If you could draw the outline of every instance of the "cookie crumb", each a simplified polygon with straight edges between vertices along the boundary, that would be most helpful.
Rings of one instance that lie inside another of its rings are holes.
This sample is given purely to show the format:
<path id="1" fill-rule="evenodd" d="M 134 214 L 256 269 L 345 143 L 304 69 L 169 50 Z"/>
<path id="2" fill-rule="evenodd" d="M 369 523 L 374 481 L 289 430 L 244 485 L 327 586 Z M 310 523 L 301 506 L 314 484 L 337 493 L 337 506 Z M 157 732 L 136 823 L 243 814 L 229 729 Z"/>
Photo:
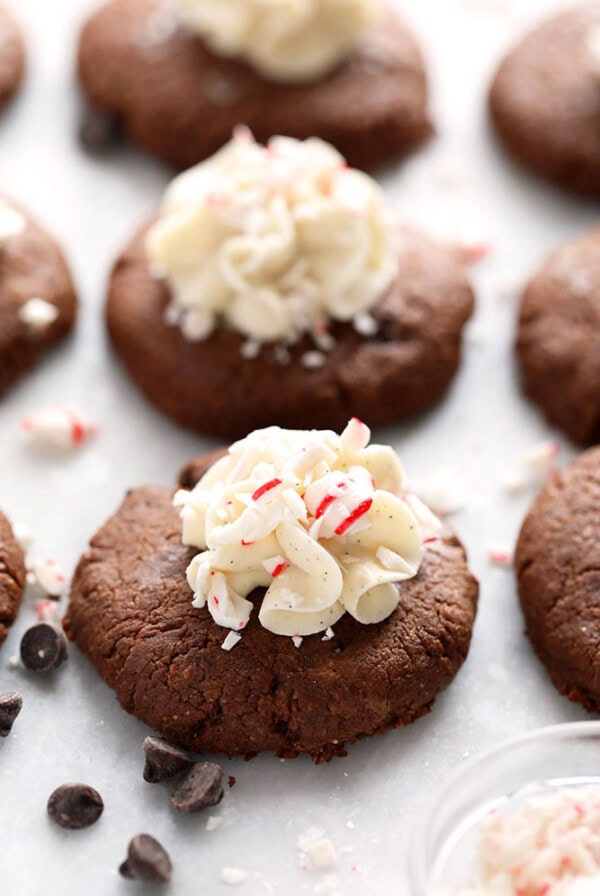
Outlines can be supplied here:
<path id="1" fill-rule="evenodd" d="M 226 651 L 230 651 L 238 644 L 241 639 L 241 635 L 233 631 L 230 631 L 224 640 L 221 645 L 221 649 Z"/>
<path id="2" fill-rule="evenodd" d="M 247 879 L 248 874 L 245 870 L 226 866 L 221 869 L 220 878 L 223 883 L 234 886 L 242 883 Z"/>

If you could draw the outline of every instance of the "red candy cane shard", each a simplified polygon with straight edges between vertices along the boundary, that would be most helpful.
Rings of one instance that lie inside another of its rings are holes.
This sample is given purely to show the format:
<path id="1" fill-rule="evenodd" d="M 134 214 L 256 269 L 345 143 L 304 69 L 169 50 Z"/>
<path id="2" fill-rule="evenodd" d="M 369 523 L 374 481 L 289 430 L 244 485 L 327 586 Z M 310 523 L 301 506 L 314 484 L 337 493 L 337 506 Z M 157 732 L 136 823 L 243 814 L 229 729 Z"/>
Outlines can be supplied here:
<path id="1" fill-rule="evenodd" d="M 272 573 L 272 577 L 274 578 L 280 575 L 284 570 L 287 566 L 287 562 L 281 562 L 273 569 Z"/>
<path id="2" fill-rule="evenodd" d="M 319 519 L 326 511 L 332 503 L 336 500 L 336 496 L 332 494 L 329 494 L 325 496 L 316 509 L 315 514 L 315 519 Z"/>
<path id="3" fill-rule="evenodd" d="M 357 506 L 349 515 L 346 519 L 341 522 L 335 530 L 335 534 L 339 536 L 344 535 L 355 522 L 369 511 L 373 503 L 373 498 L 368 498 Z"/>
<path id="4" fill-rule="evenodd" d="M 281 484 L 282 480 L 279 478 L 274 478 L 257 488 L 252 495 L 251 498 L 254 502 L 258 500 L 266 493 Z"/>

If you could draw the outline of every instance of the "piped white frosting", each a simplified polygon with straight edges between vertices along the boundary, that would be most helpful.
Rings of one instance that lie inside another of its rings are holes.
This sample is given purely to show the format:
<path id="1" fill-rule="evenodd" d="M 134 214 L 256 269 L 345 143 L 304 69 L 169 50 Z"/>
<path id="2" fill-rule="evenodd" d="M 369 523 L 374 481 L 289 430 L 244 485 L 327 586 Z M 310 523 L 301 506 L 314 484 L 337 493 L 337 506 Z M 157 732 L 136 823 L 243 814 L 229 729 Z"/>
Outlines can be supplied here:
<path id="1" fill-rule="evenodd" d="M 312 333 L 320 349 L 331 347 L 326 340 L 330 320 L 349 321 L 371 308 L 393 283 L 397 263 L 385 197 L 376 182 L 358 170 L 349 169 L 335 149 L 317 138 L 304 141 L 281 137 L 273 138 L 266 148 L 256 143 L 247 129 L 237 129 L 234 139 L 213 157 L 175 178 L 166 192 L 158 220 L 147 234 L 146 247 L 152 270 L 168 284 L 172 298 L 167 322 L 179 325 L 188 340 L 205 340 L 219 323 L 229 326 L 257 343 L 276 341 L 294 343 L 305 333 Z"/>
<path id="2" fill-rule="evenodd" d="M 194 30 L 218 56 L 243 58 L 269 80 L 288 82 L 298 82 L 315 80 L 327 74 L 351 53 L 372 21 L 378 7 L 378 0 L 173 0 L 174 7 L 186 25 Z"/>
<path id="3" fill-rule="evenodd" d="M 273 427 L 257 431 L 231 446 L 227 455 L 217 462 L 191 491 L 178 491 L 174 501 L 181 509 L 183 543 L 200 549 L 186 571 L 195 607 L 207 607 L 216 623 L 239 631 L 246 626 L 254 606 L 246 597 L 256 588 L 266 588 L 258 616 L 262 626 L 279 635 L 302 636 L 329 630 L 346 611 L 364 625 L 379 622 L 391 615 L 400 600 L 397 584 L 416 575 L 422 558 L 424 535 L 412 507 L 419 506 L 403 499 L 404 474 L 398 457 L 390 447 L 368 446 L 370 430 L 354 418 L 340 436 L 330 431 L 291 431 Z M 428 527 L 435 518 L 425 515 Z"/>

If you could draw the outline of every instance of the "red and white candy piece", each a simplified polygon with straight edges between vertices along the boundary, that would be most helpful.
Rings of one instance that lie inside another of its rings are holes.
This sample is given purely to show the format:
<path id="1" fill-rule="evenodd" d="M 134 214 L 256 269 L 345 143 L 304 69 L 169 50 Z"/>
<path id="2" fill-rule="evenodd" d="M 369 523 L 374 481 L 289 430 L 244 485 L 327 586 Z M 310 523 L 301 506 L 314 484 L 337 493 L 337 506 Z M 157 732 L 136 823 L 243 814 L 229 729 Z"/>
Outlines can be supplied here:
<path id="1" fill-rule="evenodd" d="M 513 556 L 513 552 L 508 547 L 497 545 L 488 547 L 487 551 L 488 559 L 493 564 L 501 566 L 509 566 L 512 564 Z"/>
<path id="2" fill-rule="evenodd" d="M 485 259 L 492 251 L 492 247 L 490 243 L 482 242 L 475 242 L 473 243 L 463 243 L 458 246 L 458 252 L 461 259 L 464 263 L 469 265 L 477 263 Z"/>
<path id="3" fill-rule="evenodd" d="M 38 622 L 53 625 L 58 625 L 58 620 L 57 605 L 56 601 L 46 599 L 37 602 L 36 607 L 36 611 Z"/>
<path id="4" fill-rule="evenodd" d="M 67 578 L 57 561 L 53 559 L 41 559 L 33 562 L 27 574 L 27 583 L 38 590 L 45 596 L 58 599 L 64 590 L 67 582 Z"/>
<path id="5" fill-rule="evenodd" d="M 22 420 L 22 427 L 32 440 L 42 445 L 64 449 L 78 447 L 98 432 L 98 426 L 93 422 L 76 410 L 65 405 L 50 405 L 35 412 Z"/>

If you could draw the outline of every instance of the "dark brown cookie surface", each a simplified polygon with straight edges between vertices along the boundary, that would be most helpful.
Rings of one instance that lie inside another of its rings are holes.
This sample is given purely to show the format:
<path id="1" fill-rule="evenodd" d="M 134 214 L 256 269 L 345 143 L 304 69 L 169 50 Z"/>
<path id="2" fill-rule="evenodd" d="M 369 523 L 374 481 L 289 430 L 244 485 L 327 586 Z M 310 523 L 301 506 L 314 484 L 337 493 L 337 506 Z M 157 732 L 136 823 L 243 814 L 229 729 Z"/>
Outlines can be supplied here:
<path id="1" fill-rule="evenodd" d="M 25 68 L 25 50 L 20 29 L 11 12 L 4 6 L 0 4 L 0 106 L 4 105 L 15 93 L 22 80 Z"/>
<path id="2" fill-rule="evenodd" d="M 25 581 L 25 566 L 24 553 L 14 536 L 10 523 L 4 515 L 0 512 L 0 646 L 6 638 L 8 631 L 16 616 L 22 600 Z"/>
<path id="3" fill-rule="evenodd" d="M 108 327 L 114 347 L 136 384 L 157 407 L 182 425 L 225 439 L 237 438 L 254 429 L 273 424 L 291 428 L 343 428 L 350 417 L 357 416 L 373 427 L 423 411 L 442 398 L 460 362 L 462 329 L 473 311 L 473 293 L 462 264 L 454 252 L 413 231 L 403 231 L 396 282 L 372 312 L 380 327 L 376 336 L 367 339 L 357 333 L 350 324 L 337 324 L 330 330 L 337 342 L 321 368 L 307 369 L 301 362 L 302 355 L 315 346 L 307 339 L 293 347 L 289 364 L 278 363 L 273 347 L 264 346 L 258 358 L 246 359 L 240 354 L 245 337 L 221 326 L 204 342 L 188 342 L 177 326 L 167 326 L 163 316 L 170 299 L 166 286 L 150 275 L 144 245 L 144 229 L 117 261 L 111 280 L 107 310 Z"/>
<path id="4" fill-rule="evenodd" d="M 529 282 L 522 297 L 516 346 L 524 392 L 541 407 L 550 423 L 562 429 L 575 441 L 585 446 L 600 440 L 600 227 L 595 227 L 552 253 L 540 270 Z"/>
<path id="5" fill-rule="evenodd" d="M 245 754 L 266 749 L 287 757 L 307 752 L 320 761 L 342 752 L 344 743 L 413 721 L 429 710 L 437 694 L 451 682 L 468 653 L 479 588 L 467 567 L 463 548 L 450 532 L 428 550 L 419 575 L 403 585 L 398 608 L 385 622 L 367 627 L 346 616 L 335 625 L 335 638 L 324 642 L 319 635 L 306 638 L 298 650 L 289 638 L 273 635 L 260 626 L 255 612 L 239 643 L 230 652 L 220 649 L 228 630 L 216 625 L 206 610 L 193 609 L 184 570 L 195 552 L 180 545 L 181 525 L 169 491 L 162 488 L 142 487 L 130 493 L 115 516 L 97 533 L 75 572 L 65 629 L 116 693 L 123 707 L 171 741 L 197 751 Z M 197 474 L 207 465 L 204 460 L 194 465 Z"/>
<path id="6" fill-rule="evenodd" d="M 593 448 L 584 453 L 573 463 L 550 479 L 533 505 L 522 527 L 515 558 L 520 600 L 525 617 L 527 634 L 537 654 L 547 667 L 553 682 L 560 692 L 595 712 L 600 711 L 600 604 L 598 598 L 600 591 L 600 448 Z"/>
<path id="7" fill-rule="evenodd" d="M 560 13 L 531 31 L 502 61 L 491 88 L 490 103 L 492 116 L 497 132 L 511 154 L 529 169 L 565 188 L 600 198 L 600 79 L 593 73 L 585 34 L 591 26 L 600 24 L 600 4 L 589 2 Z"/>
<path id="8" fill-rule="evenodd" d="M 185 28 L 160 28 L 159 0 L 110 0 L 91 18 L 82 31 L 79 53 L 79 74 L 85 95 L 93 106 L 120 118 L 133 142 L 178 168 L 186 168 L 216 152 L 230 137 L 233 128 L 241 122 L 251 128 L 260 143 L 278 134 L 304 139 L 316 135 L 335 145 L 353 167 L 370 167 L 403 154 L 424 141 L 433 131 L 428 119 L 426 78 L 420 51 L 406 26 L 391 12 L 367 36 L 346 64 L 316 84 L 289 86 L 268 82 L 244 63 L 215 57 Z"/>
<path id="9" fill-rule="evenodd" d="M 77 301 L 74 287 L 68 267 L 62 252 L 52 237 L 20 208 L 15 206 L 26 219 L 26 226 L 21 232 L 0 242 L 0 396 L 25 372 L 35 364 L 42 354 L 54 345 L 70 331 L 75 321 Z M 45 327 L 39 329 L 27 323 L 23 316 L 23 307 L 32 298 L 43 299 L 55 308 L 58 313 L 55 320 Z"/>

